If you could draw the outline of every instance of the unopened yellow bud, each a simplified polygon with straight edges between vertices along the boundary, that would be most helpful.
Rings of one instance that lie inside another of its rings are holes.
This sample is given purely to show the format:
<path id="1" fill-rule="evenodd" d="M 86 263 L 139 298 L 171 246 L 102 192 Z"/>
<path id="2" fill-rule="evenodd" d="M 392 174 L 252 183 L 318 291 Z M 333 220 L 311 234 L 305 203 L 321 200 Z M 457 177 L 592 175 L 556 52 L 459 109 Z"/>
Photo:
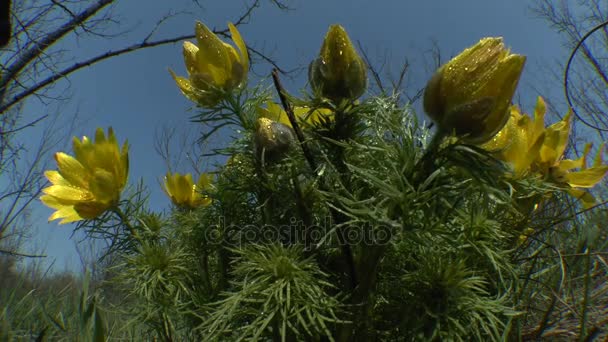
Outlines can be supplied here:
<path id="1" fill-rule="evenodd" d="M 309 79 L 312 88 L 315 93 L 322 97 L 328 98 L 336 103 L 343 99 L 355 100 L 361 96 L 365 90 L 367 83 L 366 67 L 364 62 L 357 52 L 343 27 L 339 25 L 331 25 L 322 45 L 319 57 L 312 62 L 309 67 Z"/>
<path id="2" fill-rule="evenodd" d="M 475 45 L 467 49 L 439 68 L 427 84 L 424 95 L 424 110 L 443 130 L 455 133 L 473 143 L 482 143 L 492 138 L 505 124 L 509 117 L 509 107 L 518 82 L 525 63 L 525 56 L 510 53 L 505 47 L 501 38 L 484 38 Z"/>

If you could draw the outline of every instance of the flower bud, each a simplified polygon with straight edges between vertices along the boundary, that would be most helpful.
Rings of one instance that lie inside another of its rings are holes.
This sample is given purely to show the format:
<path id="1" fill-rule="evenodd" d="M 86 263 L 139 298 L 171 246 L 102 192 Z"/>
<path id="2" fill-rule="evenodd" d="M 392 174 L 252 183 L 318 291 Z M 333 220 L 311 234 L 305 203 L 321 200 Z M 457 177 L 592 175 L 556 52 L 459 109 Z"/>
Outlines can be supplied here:
<path id="1" fill-rule="evenodd" d="M 525 62 L 525 56 L 510 53 L 505 47 L 501 38 L 484 38 L 475 45 L 467 49 L 439 68 L 429 81 L 424 91 L 424 110 L 438 125 L 442 129 L 449 132 L 454 132 L 472 143 L 482 143 L 492 138 L 505 124 L 509 117 L 509 107 Z"/>
<path id="2" fill-rule="evenodd" d="M 264 156 L 264 160 L 276 160 L 281 158 L 291 147 L 295 141 L 295 137 L 292 129 L 284 124 L 274 121 L 264 117 L 262 117 L 257 120 L 257 125 L 255 133 L 255 140 L 258 156 Z"/>
<path id="3" fill-rule="evenodd" d="M 322 45 L 319 57 L 312 62 L 309 67 L 309 81 L 314 92 L 318 95 L 329 99 L 336 103 L 343 99 L 355 100 L 361 96 L 366 88 L 367 82 L 366 67 L 364 62 L 357 52 L 343 27 L 339 25 L 331 25 Z"/>

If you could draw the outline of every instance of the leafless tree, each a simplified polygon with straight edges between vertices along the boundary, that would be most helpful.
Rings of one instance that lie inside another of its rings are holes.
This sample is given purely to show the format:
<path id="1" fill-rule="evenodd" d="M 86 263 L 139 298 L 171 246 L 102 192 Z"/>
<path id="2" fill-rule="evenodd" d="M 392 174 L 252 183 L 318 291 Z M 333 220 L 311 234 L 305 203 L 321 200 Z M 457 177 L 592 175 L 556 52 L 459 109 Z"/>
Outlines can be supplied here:
<path id="1" fill-rule="evenodd" d="M 53 104 L 69 100 L 66 90 L 68 86 L 57 81 L 68 78 L 73 73 L 102 61 L 140 50 L 194 38 L 193 32 L 173 37 L 156 39 L 166 21 L 173 14 L 160 13 L 157 23 L 151 27 L 148 34 L 118 49 L 91 56 L 83 60 L 77 60 L 71 51 L 64 50 L 59 42 L 66 37 L 76 37 L 81 41 L 97 38 L 114 39 L 120 34 L 112 33 L 120 25 L 115 19 L 115 0 L 24 0 L 8 2 L 2 1 L 10 12 L 8 28 L 2 26 L 2 35 L 9 33 L 8 42 L 0 48 L 0 254 L 25 255 L 17 250 L 23 238 L 28 221 L 29 206 L 39 195 L 46 182 L 43 173 L 58 142 L 66 142 L 71 130 L 63 126 L 58 130 L 59 121 L 51 109 Z M 262 0 L 252 0 L 233 21 L 236 26 L 247 24 L 255 9 L 261 6 Z M 45 113 L 35 116 L 23 110 L 33 103 L 40 104 L 45 108 Z M 279 67 L 270 57 L 250 46 L 251 55 Z M 270 0 L 271 4 L 283 9 L 288 7 L 280 0 Z M 228 28 L 214 30 L 218 35 L 229 36 Z M 4 15 L 0 15 L 1 26 L 7 24 Z M 33 142 L 31 136 L 39 137 L 38 141 Z"/>
<path id="2" fill-rule="evenodd" d="M 608 2 L 601 0 L 540 0 L 531 5 L 532 11 L 545 21 L 562 36 L 564 46 L 568 52 L 565 60 L 547 67 L 549 83 L 562 86 L 564 103 L 576 114 L 570 140 L 580 156 L 580 146 L 575 143 L 606 141 L 608 136 Z M 552 242 L 551 248 L 556 251 L 555 264 L 562 264 L 561 282 L 546 283 L 552 292 L 536 305 L 540 319 L 531 321 L 524 338 L 559 338 L 587 340 L 604 340 L 608 338 L 606 326 L 606 308 L 608 289 L 605 280 L 607 271 L 605 258 L 607 247 L 605 236 L 608 231 L 605 224 L 607 210 L 603 207 L 581 215 L 569 231 L 569 236 Z M 605 180 L 595 191 L 606 199 L 606 186 Z M 571 253 L 572 249 L 576 249 L 576 253 Z M 548 272 L 553 275 L 561 273 Z"/>
<path id="3" fill-rule="evenodd" d="M 608 2 L 600 0 L 577 1 L 571 0 L 543 0 L 535 2 L 532 8 L 537 15 L 548 22 L 563 38 L 564 46 L 571 52 L 569 60 L 563 61 L 558 74 L 559 80 L 564 89 L 564 95 L 577 118 L 575 122 L 578 127 L 577 133 L 581 136 L 588 135 L 584 132 L 595 132 L 600 140 L 606 140 L 608 131 Z"/>

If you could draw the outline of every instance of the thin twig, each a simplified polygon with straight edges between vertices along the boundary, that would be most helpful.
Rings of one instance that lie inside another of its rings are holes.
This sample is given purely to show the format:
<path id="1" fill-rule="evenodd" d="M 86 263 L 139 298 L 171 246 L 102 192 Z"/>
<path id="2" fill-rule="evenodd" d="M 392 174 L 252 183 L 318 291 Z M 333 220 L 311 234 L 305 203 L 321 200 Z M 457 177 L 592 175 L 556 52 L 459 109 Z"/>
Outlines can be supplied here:
<path id="1" fill-rule="evenodd" d="M 63 25 L 58 29 L 50 33 L 22 55 L 17 62 L 8 67 L 3 73 L 2 78 L 0 81 L 0 88 L 5 88 L 9 81 L 15 78 L 15 76 L 37 56 L 59 40 L 68 33 L 73 31 L 77 27 L 96 14 L 102 9 L 113 2 L 113 0 L 101 0 L 86 9 L 71 20 Z M 4 112 L 0 109 L 0 113 Z"/>
<path id="2" fill-rule="evenodd" d="M 272 77 L 280 99 L 282 105 L 285 110 L 298 139 L 303 152 L 306 159 L 313 172 L 316 172 L 317 166 L 312 155 L 305 142 L 305 138 L 299 126 L 292 108 L 286 97 L 284 89 L 279 78 L 278 71 L 275 67 L 272 72 Z"/>
<path id="3" fill-rule="evenodd" d="M 178 42 L 182 40 L 193 39 L 196 35 L 184 35 L 167 39 L 163 39 L 150 42 L 146 41 L 129 46 L 119 50 L 111 51 L 105 53 L 89 59 L 72 65 L 34 85 L 13 97 L 0 106 L 0 113 L 4 112 L 25 98 L 31 95 L 37 91 L 74 72 L 91 65 L 106 59 L 127 53 L 133 52 L 141 49 L 159 46 Z M 274 61 L 257 50 L 247 47 L 250 51 L 259 56 L 274 66 L 274 68 L 283 74 L 289 73 L 278 67 Z"/>
<path id="4" fill-rule="evenodd" d="M 29 254 L 13 251 L 6 250 L 0 249 L 0 254 L 4 254 L 12 256 L 22 257 L 35 258 L 40 258 L 45 257 L 48 255 L 34 254 Z"/>
<path id="5" fill-rule="evenodd" d="M 373 77 L 374 77 L 374 80 L 382 93 L 385 93 L 385 90 L 378 72 L 372 65 L 371 61 L 368 56 L 360 41 L 357 41 L 358 46 L 360 51 L 362 52 L 363 58 L 368 68 L 371 72 Z"/>

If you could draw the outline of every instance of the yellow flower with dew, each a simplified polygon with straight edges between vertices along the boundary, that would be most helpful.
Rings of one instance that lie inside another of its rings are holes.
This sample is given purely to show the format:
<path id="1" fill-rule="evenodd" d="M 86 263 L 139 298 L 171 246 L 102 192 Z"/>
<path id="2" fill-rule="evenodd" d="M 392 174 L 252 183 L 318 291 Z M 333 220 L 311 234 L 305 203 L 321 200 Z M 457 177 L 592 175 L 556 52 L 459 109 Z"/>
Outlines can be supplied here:
<path id="1" fill-rule="evenodd" d="M 423 103 L 425 112 L 438 124 L 439 128 L 448 133 L 454 133 L 465 138 L 470 143 L 483 143 L 492 138 L 505 124 L 509 117 L 509 107 L 526 60 L 525 56 L 510 53 L 505 47 L 501 38 L 483 38 L 475 45 L 467 49 L 439 68 L 429 81 L 425 89 Z"/>
<path id="2" fill-rule="evenodd" d="M 533 120 L 527 115 L 521 113 L 520 109 L 516 106 L 511 106 L 509 109 L 510 116 L 505 126 L 489 141 L 482 145 L 486 150 L 495 152 L 498 158 L 510 164 L 515 178 L 521 178 L 529 172 L 532 164 L 537 158 L 540 150 L 543 145 L 545 133 L 544 118 L 546 107 L 544 100 L 540 97 L 538 97 Z"/>
<path id="3" fill-rule="evenodd" d="M 312 110 L 311 108 L 297 106 L 293 108 L 294 114 L 299 123 L 306 127 L 307 126 L 313 126 L 318 125 L 322 122 L 329 120 L 333 120 L 333 112 L 329 109 L 324 108 Z M 260 107 L 257 108 L 259 118 L 267 118 L 273 121 L 278 122 L 292 128 L 292 126 L 287 114 L 279 104 L 270 101 L 266 101 L 266 108 Z"/>
<path id="4" fill-rule="evenodd" d="M 355 100 L 363 94 L 367 86 L 367 76 L 366 65 L 355 49 L 344 28 L 339 25 L 331 25 L 324 39 L 318 58 L 313 61 L 309 67 L 309 81 L 314 92 L 337 103 L 343 99 Z"/>
<path id="5" fill-rule="evenodd" d="M 172 174 L 168 172 L 164 179 L 164 190 L 174 205 L 186 209 L 194 209 L 200 207 L 205 207 L 211 204 L 213 200 L 201 192 L 208 191 L 213 189 L 212 180 L 212 176 L 205 174 L 201 174 L 196 184 L 194 184 L 192 176 L 190 173 L 183 175 L 176 173 Z"/>
<path id="6" fill-rule="evenodd" d="M 602 180 L 608 171 L 608 165 L 604 165 L 602 159 L 602 154 L 604 151 L 604 143 L 600 146 L 593 164 L 590 168 L 587 165 L 587 158 L 592 146 L 590 143 L 586 145 L 582 156 L 575 160 L 567 159 L 562 159 L 567 146 L 570 129 L 571 110 L 562 120 L 546 128 L 544 141 L 537 158 L 535 165 L 537 171 L 544 175 L 548 180 L 558 185 L 566 186 L 569 194 L 581 200 L 584 208 L 588 208 L 596 204 L 595 198 L 587 191 L 583 188 L 592 188 Z M 572 171 L 576 169 L 580 169 L 577 171 Z"/>
<path id="7" fill-rule="evenodd" d="M 45 175 L 52 185 L 42 190 L 44 194 L 40 199 L 46 205 L 56 210 L 49 218 L 49 221 L 61 219 L 60 224 L 89 219 L 94 219 L 107 210 L 117 205 L 127 181 L 129 164 L 128 157 L 128 145 L 126 141 L 120 149 L 113 131 L 110 127 L 106 138 L 103 129 L 97 128 L 94 143 L 86 136 L 80 140 L 74 136 L 73 143 L 74 157 L 62 152 L 55 153 L 58 170 L 51 170 L 45 171 Z"/>
<path id="8" fill-rule="evenodd" d="M 201 22 L 197 22 L 195 28 L 197 44 L 186 41 L 183 45 L 183 53 L 185 64 L 187 69 L 188 77 L 177 76 L 173 71 L 169 70 L 179 88 L 186 97 L 204 107 L 213 107 L 220 101 L 224 93 L 241 86 L 245 83 L 249 67 L 249 58 L 247 48 L 238 30 L 232 23 L 228 23 L 229 30 L 238 50 L 221 40 Z"/>
<path id="9" fill-rule="evenodd" d="M 543 100 L 539 97 L 536 107 L 534 120 L 522 113 L 514 105 L 511 109 L 511 115 L 508 123 L 491 141 L 483 145 L 485 149 L 496 152 L 498 157 L 512 166 L 514 178 L 520 178 L 528 174 L 538 174 L 548 181 L 565 188 L 571 195 L 581 200 L 584 207 L 588 208 L 595 204 L 595 198 L 588 192 L 580 188 L 591 188 L 601 181 L 608 171 L 608 166 L 602 163 L 603 144 L 598 151 L 593 166 L 587 167 L 587 157 L 591 149 L 591 144 L 587 144 L 582 156 L 575 160 L 564 159 L 564 155 L 568 142 L 571 125 L 571 111 L 561 120 L 548 127 L 544 127 L 544 118 L 546 106 Z"/>

